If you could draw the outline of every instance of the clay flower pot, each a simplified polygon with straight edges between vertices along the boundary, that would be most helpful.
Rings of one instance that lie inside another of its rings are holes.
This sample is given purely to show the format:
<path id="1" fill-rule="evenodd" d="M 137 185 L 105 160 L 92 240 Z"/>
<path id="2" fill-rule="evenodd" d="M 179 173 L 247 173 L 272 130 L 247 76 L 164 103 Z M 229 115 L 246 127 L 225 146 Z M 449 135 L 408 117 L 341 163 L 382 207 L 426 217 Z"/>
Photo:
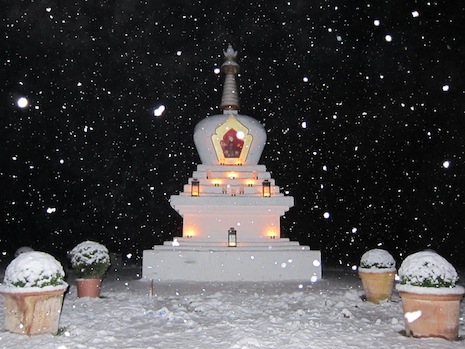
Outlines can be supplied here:
<path id="1" fill-rule="evenodd" d="M 407 335 L 415 337 L 438 337 L 450 340 L 458 340 L 458 329 L 460 304 L 463 294 L 426 294 L 406 292 L 398 292 L 402 299 L 405 327 Z"/>
<path id="2" fill-rule="evenodd" d="M 361 258 L 359 270 L 359 276 L 362 282 L 365 293 L 366 299 L 370 302 L 377 304 L 387 299 L 391 296 L 393 289 L 396 272 L 394 259 L 387 251 L 380 249 L 373 249 L 366 252 Z"/>
<path id="3" fill-rule="evenodd" d="M 72 249 L 69 254 L 71 258 L 71 264 L 78 278 L 77 278 L 76 282 L 78 290 L 78 297 L 100 297 L 101 283 L 103 278 L 110 265 L 110 257 L 108 249 L 103 245 L 99 243 L 91 241 L 84 241 Z"/>
<path id="4" fill-rule="evenodd" d="M 31 292 L 0 292 L 4 298 L 5 319 L 5 329 L 10 332 L 27 335 L 50 334 L 55 334 L 58 332 L 59 322 L 62 306 L 64 293 L 66 288 L 55 290 Z"/>
<path id="5" fill-rule="evenodd" d="M 385 300 L 389 299 L 392 293 L 394 284 L 395 276 L 395 271 L 387 272 L 364 272 L 359 270 L 359 276 L 362 282 L 365 293 L 366 299 L 370 302 L 377 304 Z"/>
<path id="6" fill-rule="evenodd" d="M 86 297 L 90 297 L 95 298 L 100 296 L 101 288 L 101 279 L 82 279 L 82 278 L 76 280 L 77 292 L 78 297 L 81 298 Z"/>
<path id="7" fill-rule="evenodd" d="M 46 334 L 57 334 L 64 293 L 68 286 L 64 281 L 64 272 L 60 263 L 49 254 L 33 251 L 19 254 L 7 267 L 3 284 L 0 287 L 0 293 L 4 298 L 4 313 L 5 329 L 14 333 L 29 335 Z"/>
<path id="8" fill-rule="evenodd" d="M 457 285 L 458 276 L 454 267 L 445 259 L 433 251 L 423 251 L 411 255 L 406 258 L 399 269 L 400 282 L 396 287 L 403 302 L 404 322 L 407 335 L 415 337 L 437 337 L 449 340 L 457 340 L 460 308 L 460 303 L 465 293 L 465 288 Z"/>

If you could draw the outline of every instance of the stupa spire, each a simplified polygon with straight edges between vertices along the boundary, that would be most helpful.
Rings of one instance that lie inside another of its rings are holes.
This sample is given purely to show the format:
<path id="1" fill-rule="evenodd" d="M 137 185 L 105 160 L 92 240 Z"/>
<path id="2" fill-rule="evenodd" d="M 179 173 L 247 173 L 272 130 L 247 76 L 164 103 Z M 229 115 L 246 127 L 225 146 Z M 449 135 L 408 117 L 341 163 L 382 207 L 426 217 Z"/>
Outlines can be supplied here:
<path id="1" fill-rule="evenodd" d="M 225 74 L 226 74 L 221 103 L 220 108 L 225 111 L 226 110 L 239 110 L 239 98 L 237 86 L 235 76 L 239 71 L 239 66 L 236 61 L 237 51 L 235 51 L 230 44 L 227 49 L 224 53 L 224 58 L 225 62 L 222 64 L 222 68 Z"/>

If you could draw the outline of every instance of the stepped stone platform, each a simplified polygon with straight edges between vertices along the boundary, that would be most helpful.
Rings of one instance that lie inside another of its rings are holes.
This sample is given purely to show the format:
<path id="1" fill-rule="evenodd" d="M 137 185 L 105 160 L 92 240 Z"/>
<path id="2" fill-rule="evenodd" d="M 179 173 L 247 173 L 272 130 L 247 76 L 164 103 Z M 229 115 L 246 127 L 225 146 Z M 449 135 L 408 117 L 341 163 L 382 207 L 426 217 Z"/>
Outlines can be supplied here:
<path id="1" fill-rule="evenodd" d="M 321 256 L 320 251 L 310 250 L 309 246 L 303 246 L 296 242 L 285 238 L 275 239 L 260 239 L 238 242 L 237 247 L 228 247 L 226 242 L 213 241 L 209 239 L 192 239 L 179 237 L 160 245 L 154 246 L 152 250 L 143 250 L 143 278 L 161 281 L 305 281 L 315 281 L 321 278 Z"/>

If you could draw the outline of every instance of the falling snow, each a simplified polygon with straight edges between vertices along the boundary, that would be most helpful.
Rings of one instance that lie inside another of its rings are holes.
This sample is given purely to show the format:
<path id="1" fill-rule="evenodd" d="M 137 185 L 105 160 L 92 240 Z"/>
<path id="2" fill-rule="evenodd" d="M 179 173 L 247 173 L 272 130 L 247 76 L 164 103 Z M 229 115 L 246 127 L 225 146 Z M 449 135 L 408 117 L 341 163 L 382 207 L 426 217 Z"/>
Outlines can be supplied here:
<path id="1" fill-rule="evenodd" d="M 17 102 L 18 107 L 22 108 L 26 108 L 27 107 L 29 103 L 27 99 L 28 98 L 22 97 L 18 99 Z"/>
<path id="2" fill-rule="evenodd" d="M 231 43 L 237 51 L 241 70 L 237 77 L 242 114 L 250 115 L 265 125 L 268 139 L 260 163 L 266 166 L 283 192 L 295 197 L 295 203 L 282 220 L 282 235 L 322 251 L 323 264 L 355 265 L 366 250 L 378 246 L 389 249 L 396 258 L 424 248 L 435 249 L 455 264 L 465 265 L 464 243 L 465 129 L 462 29 L 464 4 L 453 2 L 399 2 L 394 6 L 383 1 L 354 5 L 324 1 L 290 1 L 224 2 L 209 0 L 182 3 L 143 1 L 123 2 L 78 0 L 45 4 L 41 2 L 5 2 L 1 45 L 2 85 L 5 107 L 2 116 L 2 185 L 1 260 L 9 259 L 18 247 L 25 245 L 65 257 L 67 251 L 85 238 L 102 242 L 111 250 L 140 262 L 143 250 L 179 236 L 183 220 L 169 205 L 169 195 L 177 194 L 199 161 L 192 138 L 194 126 L 203 118 L 218 113 L 224 76 L 221 70 L 223 52 Z"/>

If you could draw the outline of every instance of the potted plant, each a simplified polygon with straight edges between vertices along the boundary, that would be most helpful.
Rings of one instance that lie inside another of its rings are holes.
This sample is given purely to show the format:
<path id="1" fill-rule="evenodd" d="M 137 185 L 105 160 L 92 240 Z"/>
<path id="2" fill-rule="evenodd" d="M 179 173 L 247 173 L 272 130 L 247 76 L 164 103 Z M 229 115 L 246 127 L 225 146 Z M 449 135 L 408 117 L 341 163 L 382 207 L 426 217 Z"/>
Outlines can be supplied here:
<path id="1" fill-rule="evenodd" d="M 15 252 L 14 256 L 15 258 L 21 254 L 24 253 L 34 251 L 31 247 L 27 246 L 21 246 L 23 247 L 19 247 Z"/>
<path id="2" fill-rule="evenodd" d="M 381 249 L 372 249 L 362 255 L 358 272 L 362 282 L 367 300 L 373 303 L 377 304 L 382 301 L 388 299 L 392 293 L 396 272 L 395 261 L 391 254 L 385 250 Z"/>
<path id="3" fill-rule="evenodd" d="M 43 252 L 33 251 L 19 254 L 6 268 L 3 284 L 0 285 L 0 293 L 4 298 L 4 320 L 6 330 L 14 333 L 30 335 L 57 333 L 64 293 L 69 285 L 64 281 L 65 274 L 62 265 L 52 256 Z"/>
<path id="4" fill-rule="evenodd" d="M 464 287 L 457 285 L 459 278 L 454 267 L 445 259 L 434 251 L 428 250 L 412 254 L 405 259 L 399 269 L 400 282 L 396 287 L 403 302 L 404 321 L 407 335 L 415 337 L 437 337 L 453 340 L 458 340 L 458 325 L 461 300 L 465 292 Z"/>
<path id="5" fill-rule="evenodd" d="M 99 297 L 100 294 L 101 284 L 103 278 L 110 265 L 110 258 L 108 249 L 102 244 L 92 241 L 84 241 L 76 246 L 70 251 L 71 265 L 78 277 L 76 281 L 78 293 L 78 297 Z"/>

